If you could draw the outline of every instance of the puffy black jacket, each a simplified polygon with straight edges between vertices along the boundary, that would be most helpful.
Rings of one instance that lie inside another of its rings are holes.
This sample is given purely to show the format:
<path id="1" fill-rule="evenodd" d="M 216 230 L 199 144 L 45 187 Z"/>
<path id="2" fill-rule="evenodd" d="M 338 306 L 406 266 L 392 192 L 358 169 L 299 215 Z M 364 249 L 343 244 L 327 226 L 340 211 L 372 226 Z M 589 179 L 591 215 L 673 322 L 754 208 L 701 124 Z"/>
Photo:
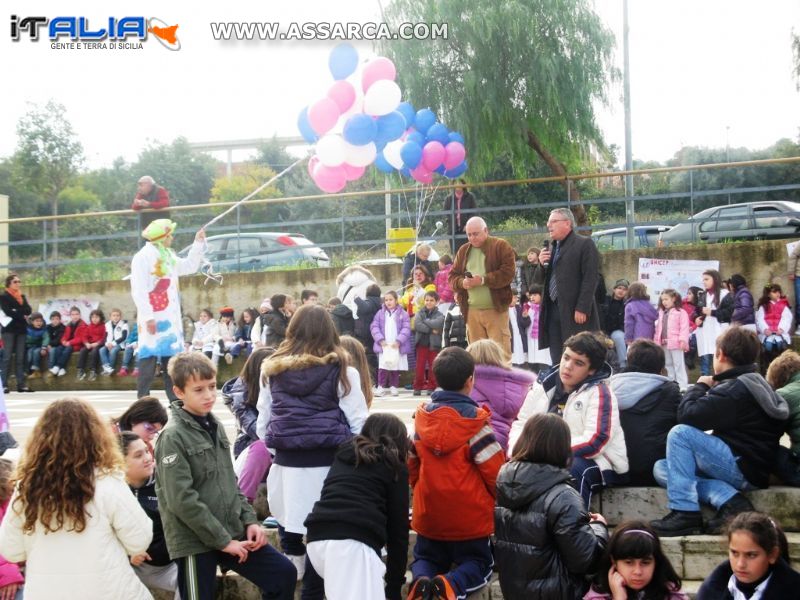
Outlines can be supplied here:
<path id="1" fill-rule="evenodd" d="M 266 339 L 266 345 L 277 349 L 280 344 L 285 338 L 287 327 L 288 329 L 289 319 L 284 313 L 277 309 L 274 309 L 266 312 L 263 316 L 263 322 L 267 325 L 268 329 Z"/>
<path id="2" fill-rule="evenodd" d="M 495 511 L 496 558 L 503 597 L 511 599 L 542 600 L 573 600 L 582 598 L 588 587 L 586 575 L 592 573 L 605 549 L 608 537 L 607 529 L 601 522 L 591 523 L 580 495 L 567 483 L 572 477 L 567 470 L 548 465 L 517 461 L 512 461 L 501 468 L 497 480 L 497 497 Z"/>
<path id="3" fill-rule="evenodd" d="M 365 347 L 368 353 L 371 352 L 374 342 L 370 329 L 372 321 L 375 315 L 381 308 L 382 304 L 382 300 L 380 296 L 367 296 L 365 299 L 355 297 L 356 311 L 357 318 L 354 327 L 354 335 Z"/>
<path id="4" fill-rule="evenodd" d="M 797 592 L 800 587 L 800 575 L 789 566 L 783 559 L 779 559 L 773 568 L 770 581 L 760 600 L 785 600 L 798 597 Z M 728 560 L 719 565 L 703 583 L 698 591 L 697 600 L 726 600 L 734 598 L 728 588 L 728 583 L 733 573 Z"/>
<path id="5" fill-rule="evenodd" d="M 354 327 L 355 325 L 352 311 L 349 307 L 343 304 L 337 304 L 330 313 L 337 331 L 341 335 L 348 335 L 352 336 L 354 333 Z"/>
<path id="6" fill-rule="evenodd" d="M 443 338 L 444 347 L 457 346 L 465 349 L 467 345 L 466 328 L 466 322 L 457 304 L 445 315 Z"/>
<path id="7" fill-rule="evenodd" d="M 611 295 L 606 298 L 600 309 L 602 328 L 605 333 L 609 335 L 616 330 L 620 330 L 624 331 L 624 321 L 625 301 L 616 299 Z"/>

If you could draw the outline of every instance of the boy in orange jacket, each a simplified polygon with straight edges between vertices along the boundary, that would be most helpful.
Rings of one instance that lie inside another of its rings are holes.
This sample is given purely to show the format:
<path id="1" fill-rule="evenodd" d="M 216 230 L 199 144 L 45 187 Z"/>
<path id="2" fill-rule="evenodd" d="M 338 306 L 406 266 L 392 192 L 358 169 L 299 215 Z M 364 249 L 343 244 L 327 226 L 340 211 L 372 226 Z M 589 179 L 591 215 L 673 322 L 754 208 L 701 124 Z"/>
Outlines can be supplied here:
<path id="1" fill-rule="evenodd" d="M 412 527 L 418 534 L 411 567 L 413 582 L 408 595 L 409 600 L 458 600 L 486 585 L 491 577 L 493 562 L 490 537 L 494 530 L 493 514 L 496 476 L 505 458 L 490 425 L 490 413 L 476 404 L 469 396 L 473 386 L 474 361 L 469 353 L 459 347 L 450 347 L 440 352 L 433 364 L 433 372 L 441 389 L 432 394 L 430 403 L 419 405 L 415 415 L 415 435 L 408 461 L 410 482 L 414 491 L 413 498 Z"/>

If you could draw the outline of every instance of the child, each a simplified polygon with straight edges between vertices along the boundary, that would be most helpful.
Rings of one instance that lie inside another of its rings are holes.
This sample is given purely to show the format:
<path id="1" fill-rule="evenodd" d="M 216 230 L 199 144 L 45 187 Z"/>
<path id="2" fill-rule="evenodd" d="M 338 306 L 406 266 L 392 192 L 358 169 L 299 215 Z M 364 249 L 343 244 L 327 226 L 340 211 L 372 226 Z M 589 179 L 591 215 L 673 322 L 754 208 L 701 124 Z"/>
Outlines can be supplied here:
<path id="1" fill-rule="evenodd" d="M 217 366 L 220 356 L 224 356 L 225 362 L 232 365 L 233 357 L 230 350 L 234 343 L 234 338 L 236 330 L 234 322 L 234 309 L 230 307 L 224 307 L 220 309 L 220 316 L 217 325 L 217 330 L 213 337 L 214 343 L 212 350 L 212 361 Z"/>
<path id="2" fill-rule="evenodd" d="M 54 353 L 54 364 L 50 371 L 53 375 L 60 376 L 64 376 L 66 372 L 65 368 L 72 353 L 79 351 L 83 346 L 83 341 L 85 337 L 87 325 L 82 319 L 80 309 L 76 306 L 70 307 L 70 321 L 66 327 L 61 340 L 61 345 L 55 348 Z"/>
<path id="3" fill-rule="evenodd" d="M 530 326 L 530 319 L 527 298 L 523 293 L 521 298 L 519 293 L 514 292 L 512 295 L 512 301 L 508 309 L 509 323 L 509 327 L 511 335 L 511 361 L 513 365 L 518 366 L 526 365 L 527 361 L 529 342 L 528 337 L 526 333 Z"/>
<path id="4" fill-rule="evenodd" d="M 414 442 L 409 452 L 409 478 L 413 491 L 412 527 L 418 534 L 413 553 L 414 560 L 411 566 L 413 581 L 408 596 L 409 600 L 436 598 L 455 600 L 486 585 L 491 577 L 493 562 L 490 537 L 494 530 L 493 513 L 495 498 L 495 480 L 504 460 L 503 453 L 491 429 L 489 414 L 469 397 L 473 387 L 474 362 L 470 354 L 461 348 L 451 347 L 441 351 L 432 365 L 440 389 L 433 393 L 430 403 L 421 405 L 416 409 Z"/>
<path id="5" fill-rule="evenodd" d="M 117 354 L 125 349 L 125 344 L 129 331 L 128 322 L 122 319 L 122 314 L 120 309 L 116 308 L 110 312 L 110 319 L 106 324 L 106 334 L 105 343 L 100 349 L 100 359 L 102 363 L 102 373 L 107 376 L 113 374 L 116 361 Z"/>
<path id="6" fill-rule="evenodd" d="M 455 346 L 463 349 L 467 348 L 466 323 L 459 306 L 457 302 L 455 302 L 448 311 L 445 317 L 443 336 L 443 346 L 448 347 Z"/>
<path id="7" fill-rule="evenodd" d="M 551 366 L 551 359 L 549 349 L 540 349 L 538 340 L 539 334 L 542 294 L 542 290 L 541 285 L 536 284 L 531 286 L 528 307 L 528 312 L 530 320 L 530 326 L 527 333 L 528 354 L 527 361 L 529 368 L 537 374 L 545 367 Z"/>
<path id="8" fill-rule="evenodd" d="M 178 401 L 171 404 L 172 417 L 156 441 L 156 456 L 157 473 L 156 488 L 169 554 L 178 564 L 178 585 L 181 598 L 188 599 L 209 600 L 213 599 L 218 565 L 235 571 L 258 586 L 265 597 L 289 600 L 293 597 L 296 571 L 288 560 L 269 545 L 253 510 L 237 487 L 225 430 L 211 413 L 216 399 L 216 370 L 210 359 L 196 352 L 177 354 L 170 359 L 168 369 Z"/>
<path id="9" fill-rule="evenodd" d="M 475 376 L 473 388 L 470 397 L 480 406 L 490 412 L 492 429 L 498 442 L 504 451 L 507 451 L 509 431 L 536 377 L 525 371 L 513 368 L 504 350 L 494 340 L 482 339 L 471 344 L 466 348 L 475 361 Z"/>
<path id="10" fill-rule="evenodd" d="M 40 376 L 41 359 L 47 355 L 47 349 L 49 345 L 49 340 L 43 316 L 40 312 L 33 312 L 29 318 L 29 323 L 27 327 L 26 346 L 26 371 L 30 377 L 36 378 Z"/>
<path id="11" fill-rule="evenodd" d="M 384 295 L 384 307 L 376 313 L 370 328 L 374 342 L 373 348 L 379 358 L 378 385 L 374 395 L 379 397 L 384 395 L 384 387 L 389 385 L 389 390 L 392 396 L 399 396 L 398 391 L 400 372 L 408 369 L 408 360 L 407 356 L 411 349 L 410 339 L 411 335 L 410 320 L 408 314 L 398 306 L 398 295 L 395 291 L 391 290 Z"/>
<path id="12" fill-rule="evenodd" d="M 381 310 L 382 304 L 382 296 L 380 288 L 377 284 L 371 284 L 367 287 L 364 298 L 355 297 L 356 313 L 357 318 L 354 327 L 354 335 L 362 344 L 366 353 L 366 357 L 370 370 L 371 377 L 373 382 L 377 382 L 378 366 L 378 357 L 374 349 L 374 339 L 372 338 L 371 327 L 372 321 L 377 313 Z"/>
<path id="13" fill-rule="evenodd" d="M 758 333 L 764 349 L 768 353 L 776 355 L 782 353 L 791 343 L 790 333 L 792 320 L 792 314 L 788 301 L 782 292 L 780 285 L 776 284 L 771 284 L 764 287 L 763 294 L 759 300 L 755 318 Z"/>
<path id="14" fill-rule="evenodd" d="M 126 344 L 119 372 L 118 373 L 119 376 L 127 376 L 129 373 L 129 368 L 133 359 L 138 353 L 138 326 L 134 325 L 130 330 L 126 339 Z M 135 377 L 138 376 L 138 369 L 134 361 L 134 369 L 130 374 Z"/>
<path id="15" fill-rule="evenodd" d="M 681 393 L 685 392 L 688 387 L 688 377 L 684 360 L 684 352 L 689 351 L 689 319 L 681 304 L 682 300 L 680 295 L 675 289 L 665 289 L 660 293 L 658 319 L 655 326 L 654 341 L 664 348 L 667 373 L 670 378 L 677 382 Z"/>
<path id="16" fill-rule="evenodd" d="M 211 358 L 214 346 L 214 336 L 218 333 L 217 324 L 210 309 L 205 308 L 200 311 L 198 320 L 195 324 L 195 327 L 191 342 L 193 351 L 203 352 L 207 357 Z"/>
<path id="17" fill-rule="evenodd" d="M 696 286 L 689 286 L 686 297 L 682 300 L 682 307 L 689 317 L 690 330 L 689 345 L 689 350 L 684 357 L 686 365 L 688 369 L 694 369 L 696 365 L 697 355 L 697 343 L 696 330 L 698 326 L 696 320 L 701 314 L 698 299 L 702 294 L 702 290 Z"/>
<path id="18" fill-rule="evenodd" d="M 791 568 L 786 536 L 777 521 L 765 514 L 756 512 L 745 512 L 735 517 L 727 527 L 728 549 L 729 559 L 718 566 L 704 582 L 698 591 L 697 600 L 736 600 L 744 598 L 757 598 L 764 600 L 796 598 L 800 587 L 800 575 Z"/>
<path id="19" fill-rule="evenodd" d="M 586 590 L 586 574 L 593 572 L 608 540 L 608 532 L 602 515 L 588 513 L 580 496 L 568 482 L 571 477 L 568 466 L 571 459 L 570 430 L 562 418 L 552 414 L 538 414 L 527 421 L 513 451 L 511 461 L 501 468 L 497 480 L 497 503 L 494 512 L 496 546 L 495 551 L 501 588 L 505 598 L 579 598 Z"/>
<path id="20" fill-rule="evenodd" d="M 133 402 L 120 417 L 111 420 L 117 432 L 130 431 L 134 433 L 145 442 L 152 454 L 154 450 L 154 442 L 157 435 L 164 427 L 168 420 L 168 413 L 157 398 L 150 396 L 145 396 Z"/>
<path id="21" fill-rule="evenodd" d="M 733 296 L 733 311 L 731 317 L 731 324 L 740 326 L 756 332 L 753 296 L 747 287 L 747 283 L 744 277 L 740 274 L 733 274 L 730 279 L 730 285 L 729 290 Z"/>
<path id="22" fill-rule="evenodd" d="M 434 277 L 434 284 L 440 299 L 439 310 L 445 315 L 454 301 L 454 293 L 448 282 L 448 277 L 453 263 L 452 258 L 446 254 L 439 258 L 438 264 L 439 269 Z"/>
<path id="23" fill-rule="evenodd" d="M 716 351 L 716 341 L 719 336 L 729 325 L 733 310 L 733 302 L 728 291 L 723 288 L 721 274 L 716 270 L 710 269 L 703 272 L 702 279 L 704 289 L 699 292 L 697 297 L 698 315 L 695 319 L 697 327 L 695 332 L 700 360 L 700 367 L 701 375 L 706 376 L 711 375 L 713 364 L 713 356 Z"/>
<path id="24" fill-rule="evenodd" d="M 350 360 L 350 364 L 358 371 L 361 381 L 361 388 L 365 398 L 366 404 L 368 409 L 370 408 L 373 400 L 373 381 L 371 375 L 371 368 L 367 361 L 367 354 L 362 344 L 354 337 L 345 335 L 340 337 L 340 343 L 343 349 L 348 353 Z"/>
<path id="25" fill-rule="evenodd" d="M 178 572 L 176 563 L 171 560 L 167 548 L 162 521 L 158 507 L 158 500 L 155 489 L 155 473 L 153 456 L 149 447 L 136 433 L 124 431 L 118 434 L 119 445 L 125 462 L 125 479 L 131 491 L 152 523 L 153 539 L 146 552 L 130 557 L 133 568 L 140 580 L 150 588 L 166 590 L 175 593 L 178 588 L 177 582 Z"/>
<path id="26" fill-rule="evenodd" d="M 417 314 L 414 320 L 416 355 L 416 368 L 412 394 L 419 397 L 424 389 L 429 396 L 436 387 L 436 382 L 432 367 L 433 362 L 441 349 L 444 320 L 444 316 L 437 308 L 439 296 L 434 290 L 425 293 L 424 306 Z M 426 382 L 426 371 L 428 378 Z"/>
<path id="27" fill-rule="evenodd" d="M 85 379 L 92 381 L 96 380 L 99 363 L 99 350 L 106 338 L 105 317 L 101 309 L 93 309 L 90 314 L 90 323 L 87 325 L 81 347 L 79 352 L 77 364 L 77 380 L 81 381 Z"/>
<path id="28" fill-rule="evenodd" d="M 334 322 L 335 327 L 340 336 L 345 335 L 354 335 L 354 330 L 355 322 L 352 311 L 348 306 L 344 305 L 338 297 L 333 297 L 329 299 L 327 307 Z"/>
<path id="29" fill-rule="evenodd" d="M 624 331 L 626 344 L 630 345 L 635 340 L 640 338 L 653 339 L 656 321 L 658 317 L 658 313 L 651 303 L 645 285 L 639 282 L 635 282 L 629 286 L 628 297 L 625 303 Z"/>
<path id="30" fill-rule="evenodd" d="M 341 346 L 331 318 L 322 305 L 306 305 L 299 308 L 289 325 L 284 342 L 275 353 L 263 362 L 262 375 L 268 379 L 259 396 L 257 431 L 275 456 L 267 478 L 268 500 L 271 513 L 278 522 L 282 549 L 298 569 L 298 578 L 303 578 L 303 597 L 321 599 L 323 595 L 322 581 L 306 560 L 302 538 L 306 531 L 304 521 L 318 499 L 338 446 L 360 432 L 367 415 L 367 409 L 357 369 L 349 365 L 348 356 Z"/>
<path id="31" fill-rule="evenodd" d="M 784 484 L 800 488 L 800 355 L 792 350 L 787 350 L 771 362 L 767 370 L 766 379 L 770 386 L 783 398 L 787 401 L 789 408 L 789 417 L 786 424 L 786 432 L 790 439 L 790 447 L 779 446 L 777 459 L 773 471 Z"/>
<path id="32" fill-rule="evenodd" d="M 267 329 L 265 341 L 265 345 L 277 349 L 285 338 L 290 319 L 295 311 L 295 300 L 290 296 L 283 294 L 275 294 L 270 299 L 271 309 L 264 314 L 264 324 Z"/>
<path id="33" fill-rule="evenodd" d="M 58 373 L 53 371 L 56 356 L 55 351 L 61 344 L 62 337 L 66 328 L 62 322 L 60 311 L 53 310 L 49 315 L 50 323 L 46 326 L 48 339 L 48 343 L 46 348 L 48 359 L 48 371 L 54 375 Z"/>
<path id="34" fill-rule="evenodd" d="M 611 376 L 611 369 L 605 361 L 607 348 L 598 336 L 588 332 L 582 332 L 567 339 L 560 363 L 541 374 L 522 406 L 510 432 L 509 449 L 514 448 L 526 420 L 534 414 L 555 413 L 562 416 L 570 427 L 573 458 L 571 469 L 577 488 L 588 508 L 594 490 L 624 483 L 629 468 L 624 434 L 620 425 L 618 403 L 606 380 Z"/>
<path id="35" fill-rule="evenodd" d="M 717 339 L 717 350 L 714 356 L 714 377 L 702 375 L 683 397 L 678 410 L 678 425 L 672 428 L 667 439 L 666 459 L 657 462 L 654 467 L 654 475 L 659 484 L 666 487 L 670 513 L 663 518 L 650 523 L 660 536 L 698 535 L 704 529 L 699 503 L 711 504 L 717 510 L 716 516 L 706 523 L 705 533 L 720 533 L 726 520 L 741 512 L 752 510 L 752 503 L 739 492 L 768 487 L 770 472 L 777 458 L 777 450 L 789 413 L 788 405 L 755 370 L 760 344 L 754 332 L 731 326 Z M 713 435 L 704 432 L 713 430 Z"/>
<path id="36" fill-rule="evenodd" d="M 625 521 L 615 529 L 595 578 L 595 582 L 589 592 L 584 596 L 584 600 L 609 600 L 643 598 L 650 600 L 688 600 L 688 596 L 681 591 L 681 580 L 663 550 L 660 542 L 654 531 L 643 521 Z"/>
<path id="37" fill-rule="evenodd" d="M 234 335 L 234 342 L 230 349 L 230 354 L 234 357 L 238 357 L 242 352 L 246 358 L 249 355 L 253 345 L 251 338 L 252 330 L 254 323 L 257 318 L 257 314 L 255 310 L 251 308 L 246 308 L 241 312 Z"/>
<path id="38" fill-rule="evenodd" d="M 28 437 L 17 472 L 17 486 L 0 529 L 0 552 L 7 561 L 26 563 L 25 596 L 29 598 L 96 598 L 126 600 L 144 600 L 153 597 L 132 571 L 128 557 L 146 552 L 152 538 L 152 523 L 131 493 L 123 478 L 122 459 L 115 437 L 94 408 L 83 400 L 61 399 L 47 406 Z"/>
<path id="39" fill-rule="evenodd" d="M 11 562 L 0 556 L 0 597 L 12 600 L 22 599 L 24 595 L 23 590 L 24 578 L 19 566 L 15 563 Z M 0 521 L 4 520 L 14 488 L 13 482 L 14 466 L 10 460 L 0 458 Z"/>
<path id="40" fill-rule="evenodd" d="M 301 298 L 301 305 L 312 304 L 318 304 L 318 294 L 315 290 L 304 289 L 301 293 L 300 300 Z"/>
<path id="41" fill-rule="evenodd" d="M 539 261 L 540 248 L 531 247 L 527 249 L 526 260 L 520 268 L 520 286 L 519 293 L 522 295 L 530 295 L 535 285 L 541 287 L 544 281 L 544 268 Z"/>
<path id="42" fill-rule="evenodd" d="M 430 272 L 424 265 L 419 264 L 412 270 L 412 280 L 410 284 L 405 287 L 405 291 L 403 295 L 399 300 L 399 305 L 407 311 L 409 318 L 413 319 L 414 315 L 422 309 L 424 305 L 424 296 L 428 291 L 437 291 Z"/>
<path id="43" fill-rule="evenodd" d="M 409 443 L 406 425 L 395 415 L 377 413 L 366 419 L 361 433 L 342 445 L 337 452 L 319 499 L 306 520 L 309 559 L 324 581 L 325 595 L 328 600 L 349 600 L 354 598 L 400 600 L 408 552 L 408 471 L 406 464 Z M 385 545 L 387 549 L 386 566 L 381 559 L 381 550 Z"/>

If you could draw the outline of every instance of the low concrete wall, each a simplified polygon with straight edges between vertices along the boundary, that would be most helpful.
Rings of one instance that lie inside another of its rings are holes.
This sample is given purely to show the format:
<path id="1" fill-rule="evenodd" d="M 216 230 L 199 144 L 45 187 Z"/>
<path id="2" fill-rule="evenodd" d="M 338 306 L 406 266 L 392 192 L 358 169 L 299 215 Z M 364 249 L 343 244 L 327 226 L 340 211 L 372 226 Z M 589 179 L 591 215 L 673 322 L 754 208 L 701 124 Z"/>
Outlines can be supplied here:
<path id="1" fill-rule="evenodd" d="M 756 299 L 763 285 L 769 282 L 780 283 L 793 302 L 793 294 L 786 276 L 786 241 L 770 241 L 705 245 L 606 252 L 602 253 L 602 269 L 608 288 L 618 279 L 625 278 L 635 282 L 638 276 L 638 261 L 639 257 L 692 260 L 719 260 L 721 273 L 726 277 L 738 272 L 745 277 Z M 215 311 L 226 305 L 232 306 L 239 312 L 242 308 L 259 305 L 262 299 L 276 293 L 289 293 L 298 298 L 302 289 L 315 289 L 323 302 L 337 293 L 336 278 L 341 269 L 308 269 L 235 274 L 226 274 L 222 287 L 200 275 L 183 277 L 180 281 L 184 312 L 195 319 L 202 308 L 208 307 Z M 24 291 L 35 310 L 38 303 L 53 298 L 87 297 L 97 299 L 107 314 L 112 307 L 121 308 L 126 318 L 130 319 L 134 311 L 128 280 L 54 285 L 25 286 Z M 401 265 L 382 265 L 370 268 L 382 289 L 395 288 L 401 280 Z"/>

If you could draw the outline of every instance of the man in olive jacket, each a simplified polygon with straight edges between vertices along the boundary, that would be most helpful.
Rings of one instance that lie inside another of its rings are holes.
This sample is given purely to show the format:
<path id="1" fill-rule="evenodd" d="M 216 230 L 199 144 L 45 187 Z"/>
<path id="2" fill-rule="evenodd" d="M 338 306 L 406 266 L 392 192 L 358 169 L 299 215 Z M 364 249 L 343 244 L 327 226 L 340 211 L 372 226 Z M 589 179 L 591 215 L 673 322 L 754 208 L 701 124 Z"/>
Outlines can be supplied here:
<path id="1" fill-rule="evenodd" d="M 550 348 L 552 364 L 558 364 L 562 353 L 564 340 L 582 331 L 595 331 L 600 329 L 598 310 L 595 297 L 599 272 L 600 258 L 598 250 L 591 239 L 574 232 L 576 224 L 571 211 L 566 208 L 552 210 L 547 223 L 550 238 L 554 241 L 552 250 L 544 249 L 540 255 L 540 262 L 548 265 L 545 272 L 539 330 L 539 348 Z"/>
<path id="2" fill-rule="evenodd" d="M 512 297 L 511 285 L 516 271 L 516 255 L 510 244 L 503 239 L 490 236 L 485 221 L 479 217 L 472 217 L 467 221 L 465 229 L 468 240 L 457 252 L 448 280 L 467 323 L 467 334 L 470 343 L 483 339 L 492 339 L 511 355 L 511 339 L 508 310 Z"/>

